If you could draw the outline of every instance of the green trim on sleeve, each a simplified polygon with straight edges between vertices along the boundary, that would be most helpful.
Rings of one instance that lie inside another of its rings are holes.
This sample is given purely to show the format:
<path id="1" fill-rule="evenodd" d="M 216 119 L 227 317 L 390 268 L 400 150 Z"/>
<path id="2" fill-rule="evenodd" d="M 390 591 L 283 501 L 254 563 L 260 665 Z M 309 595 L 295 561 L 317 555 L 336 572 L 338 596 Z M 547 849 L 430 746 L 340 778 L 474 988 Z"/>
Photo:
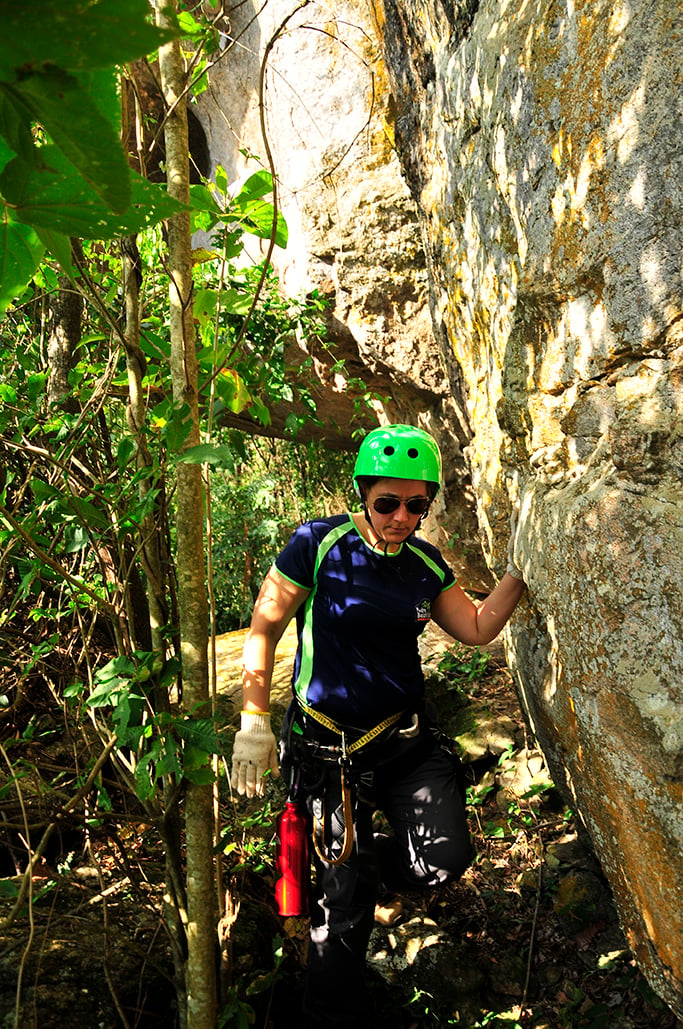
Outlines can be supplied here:
<path id="1" fill-rule="evenodd" d="M 445 571 L 440 567 L 429 557 L 419 549 L 410 543 L 406 543 L 406 546 L 415 554 L 422 559 L 427 566 L 436 574 L 442 584 L 443 584 L 445 577 Z"/>
<path id="2" fill-rule="evenodd" d="M 298 582 L 294 579 L 282 572 L 275 563 L 274 566 L 279 575 L 287 581 L 299 588 L 307 590 L 311 589 L 311 587 Z"/>

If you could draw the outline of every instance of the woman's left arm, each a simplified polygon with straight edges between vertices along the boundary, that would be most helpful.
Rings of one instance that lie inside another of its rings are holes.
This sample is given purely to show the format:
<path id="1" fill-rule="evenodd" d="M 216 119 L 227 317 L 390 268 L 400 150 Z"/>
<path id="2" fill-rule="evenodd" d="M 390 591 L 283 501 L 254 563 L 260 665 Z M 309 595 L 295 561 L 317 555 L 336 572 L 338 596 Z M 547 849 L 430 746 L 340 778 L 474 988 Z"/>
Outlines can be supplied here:
<path id="1" fill-rule="evenodd" d="M 452 637 L 469 646 L 476 646 L 488 643 L 496 637 L 510 618 L 525 589 L 525 581 L 506 573 L 494 589 L 478 607 L 457 584 L 444 591 L 432 604 L 431 613 L 433 620 Z"/>

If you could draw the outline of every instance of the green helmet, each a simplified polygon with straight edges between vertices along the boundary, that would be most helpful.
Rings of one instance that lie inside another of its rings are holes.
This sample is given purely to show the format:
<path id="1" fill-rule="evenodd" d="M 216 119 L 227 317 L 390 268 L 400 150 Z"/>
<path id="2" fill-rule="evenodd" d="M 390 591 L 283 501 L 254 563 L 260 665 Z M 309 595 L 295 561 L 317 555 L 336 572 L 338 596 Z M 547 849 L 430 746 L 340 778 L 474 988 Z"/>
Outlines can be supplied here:
<path id="1" fill-rule="evenodd" d="M 355 463 L 353 481 L 358 493 L 358 477 L 373 476 L 418 480 L 434 483 L 438 488 L 441 484 L 441 472 L 442 466 L 440 450 L 434 438 L 425 431 L 409 425 L 395 424 L 374 429 L 362 441 Z"/>

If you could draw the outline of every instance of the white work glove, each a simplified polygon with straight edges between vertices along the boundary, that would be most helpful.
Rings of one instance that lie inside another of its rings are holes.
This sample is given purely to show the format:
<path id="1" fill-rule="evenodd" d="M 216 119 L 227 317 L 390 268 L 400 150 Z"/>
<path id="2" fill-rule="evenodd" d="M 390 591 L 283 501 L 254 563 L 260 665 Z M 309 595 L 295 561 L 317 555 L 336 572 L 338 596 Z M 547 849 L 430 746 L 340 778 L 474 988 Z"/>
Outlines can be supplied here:
<path id="1" fill-rule="evenodd" d="M 266 713 L 241 711 L 241 727 L 235 736 L 233 747 L 231 785 L 240 794 L 248 797 L 263 796 L 265 789 L 265 773 L 269 771 L 274 778 L 280 775 L 277 759 L 277 742 L 270 725 L 270 715 Z"/>
<path id="2" fill-rule="evenodd" d="M 516 579 L 523 580 L 524 576 L 515 561 L 515 552 L 519 531 L 519 502 L 517 499 L 513 505 L 512 512 L 510 518 L 510 536 L 507 553 L 507 565 L 506 569 L 507 573 Z"/>

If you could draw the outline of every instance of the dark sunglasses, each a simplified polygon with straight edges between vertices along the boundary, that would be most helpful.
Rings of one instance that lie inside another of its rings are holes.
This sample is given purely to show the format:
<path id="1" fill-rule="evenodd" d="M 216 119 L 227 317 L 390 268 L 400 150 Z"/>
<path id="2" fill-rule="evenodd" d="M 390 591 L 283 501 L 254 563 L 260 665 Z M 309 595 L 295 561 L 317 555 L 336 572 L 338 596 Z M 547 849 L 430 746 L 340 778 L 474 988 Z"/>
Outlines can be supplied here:
<path id="1" fill-rule="evenodd" d="M 414 515 L 422 515 L 426 513 L 431 503 L 430 499 L 425 497 L 418 497 L 403 501 L 396 497 L 390 496 L 378 496 L 372 503 L 373 508 L 378 514 L 387 515 L 393 513 L 404 503 L 408 511 Z"/>

